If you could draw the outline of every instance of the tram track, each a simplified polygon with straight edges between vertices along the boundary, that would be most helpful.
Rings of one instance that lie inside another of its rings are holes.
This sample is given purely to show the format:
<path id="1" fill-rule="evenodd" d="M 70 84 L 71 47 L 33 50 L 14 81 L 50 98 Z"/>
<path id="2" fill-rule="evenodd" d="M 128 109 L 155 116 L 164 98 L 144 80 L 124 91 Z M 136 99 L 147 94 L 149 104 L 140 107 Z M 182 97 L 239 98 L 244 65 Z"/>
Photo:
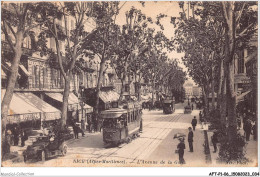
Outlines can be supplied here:
<path id="1" fill-rule="evenodd" d="M 161 120 L 170 118 L 169 122 L 159 122 L 163 124 L 160 126 L 165 128 L 157 128 L 160 130 L 156 132 L 157 133 L 152 135 L 152 137 L 147 137 L 145 141 L 146 142 L 141 143 L 142 136 L 138 138 L 129 144 L 124 144 L 119 148 L 111 150 L 106 156 L 102 155 L 97 159 L 104 158 L 108 158 L 115 157 L 120 158 L 119 152 L 123 153 L 127 151 L 127 152 L 131 151 L 133 153 L 128 153 L 126 158 L 125 154 L 124 157 L 126 159 L 133 159 L 132 163 L 133 162 L 140 156 L 143 154 L 148 154 L 152 152 L 158 145 L 169 133 L 172 129 L 170 128 L 172 124 L 179 120 L 179 119 L 181 116 L 181 114 L 176 115 L 169 115 L 166 117 L 160 117 Z M 150 128 L 149 125 L 154 124 L 155 122 L 154 121 L 143 127 Z M 145 132 L 149 135 L 151 133 L 149 132 Z M 140 152 L 139 149 L 144 149 Z M 143 152 L 146 151 L 146 153 Z"/>

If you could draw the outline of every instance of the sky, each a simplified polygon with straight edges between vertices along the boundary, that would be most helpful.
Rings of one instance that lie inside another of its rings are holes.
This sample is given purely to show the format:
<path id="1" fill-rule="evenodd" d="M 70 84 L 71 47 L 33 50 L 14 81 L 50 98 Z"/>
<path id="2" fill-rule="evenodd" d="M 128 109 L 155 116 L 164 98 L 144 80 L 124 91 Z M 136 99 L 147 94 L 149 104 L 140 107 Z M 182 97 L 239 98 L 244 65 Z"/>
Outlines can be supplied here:
<path id="1" fill-rule="evenodd" d="M 119 7 L 123 6 L 122 7 L 116 20 L 117 25 L 122 25 L 126 23 L 125 20 L 125 12 L 131 9 L 132 5 L 133 6 L 137 9 L 141 10 L 145 15 L 150 17 L 155 21 L 157 16 L 161 13 L 167 15 L 167 17 L 163 18 L 161 22 L 163 24 L 164 28 L 163 33 L 170 39 L 175 36 L 174 35 L 174 26 L 170 23 L 171 17 L 179 17 L 179 12 L 180 14 L 181 10 L 179 7 L 178 2 L 174 1 L 171 2 L 167 1 L 159 1 L 155 2 L 151 1 L 147 1 L 145 2 L 145 6 L 143 7 L 141 3 L 134 1 L 124 1 L 126 2 L 121 1 Z M 185 53 L 178 53 L 175 51 L 168 53 L 169 58 L 173 58 L 172 59 L 176 58 L 179 62 L 179 66 L 183 68 L 184 71 L 187 71 L 187 69 L 182 62 L 181 57 L 183 57 Z M 194 83 L 192 79 L 190 77 L 188 81 Z M 160 28 L 156 26 L 155 28 L 156 30 L 160 30 Z"/>

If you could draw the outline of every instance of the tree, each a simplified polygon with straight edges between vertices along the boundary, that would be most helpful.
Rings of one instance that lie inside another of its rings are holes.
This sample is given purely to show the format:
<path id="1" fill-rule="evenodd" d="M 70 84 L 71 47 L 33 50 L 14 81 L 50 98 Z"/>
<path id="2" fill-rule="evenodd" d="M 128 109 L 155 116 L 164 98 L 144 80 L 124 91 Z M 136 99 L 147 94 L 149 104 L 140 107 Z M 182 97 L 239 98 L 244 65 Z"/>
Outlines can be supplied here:
<path id="1" fill-rule="evenodd" d="M 118 41 L 118 45 L 116 47 L 115 52 L 115 56 L 112 58 L 111 63 L 114 68 L 118 78 L 120 79 L 122 86 L 121 88 L 120 101 L 122 98 L 125 86 L 124 83 L 127 77 L 130 77 L 130 75 L 134 75 L 131 69 L 133 69 L 137 72 L 138 72 L 136 67 L 138 67 L 136 62 L 140 63 L 137 60 L 138 53 L 141 53 L 145 51 L 146 45 L 146 39 L 148 31 L 147 27 L 148 23 L 152 23 L 152 19 L 150 17 L 146 17 L 141 11 L 136 9 L 133 7 L 128 11 L 126 13 L 126 24 L 122 25 L 121 33 L 119 33 Z"/>
<path id="2" fill-rule="evenodd" d="M 89 2 L 61 2 L 59 3 L 50 3 L 52 4 L 43 3 L 45 6 L 41 9 L 40 13 L 43 19 L 46 19 L 46 23 L 44 23 L 45 30 L 42 31 L 39 36 L 39 41 L 43 44 L 41 47 L 42 51 L 46 51 L 50 55 L 50 59 L 57 63 L 65 82 L 65 85 L 63 95 L 62 109 L 61 112 L 62 126 L 66 125 L 67 117 L 68 101 L 70 90 L 70 85 L 72 74 L 75 69 L 75 64 L 79 59 L 88 55 L 85 50 L 82 44 L 84 39 L 88 37 L 92 33 L 86 31 L 86 27 L 85 23 L 92 17 L 91 15 L 93 11 L 93 3 Z M 46 41 L 46 38 L 51 38 L 55 40 L 56 49 L 47 49 L 47 44 L 41 41 Z M 75 22 L 74 27 L 69 28 L 68 19 L 74 19 Z M 65 49 L 65 55 L 61 49 L 62 43 L 64 43 Z M 64 21 L 64 25 L 62 25 L 62 21 Z"/>
<path id="3" fill-rule="evenodd" d="M 116 16 L 118 15 L 119 9 L 119 2 L 93 2 L 93 14 L 94 20 L 97 26 L 93 33 L 84 39 L 82 46 L 84 46 L 84 50 L 91 52 L 93 55 L 97 55 L 100 60 L 100 68 L 99 72 L 97 85 L 96 90 L 96 101 L 94 109 L 94 120 L 97 121 L 99 112 L 98 108 L 99 106 L 99 95 L 104 71 L 106 62 L 113 57 L 115 52 L 113 47 L 117 45 L 118 35 L 120 31 L 119 27 L 115 23 Z"/>
<path id="4" fill-rule="evenodd" d="M 1 19 L 2 31 L 5 35 L 5 39 L 8 43 L 9 48 L 13 54 L 11 60 L 11 69 L 10 74 L 8 80 L 6 91 L 3 98 L 1 105 L 2 121 L 2 140 L 5 141 L 6 121 L 8 114 L 9 106 L 12 99 L 13 94 L 18 74 L 18 69 L 21 57 L 23 53 L 22 46 L 24 39 L 29 36 L 35 36 L 33 30 L 39 27 L 45 21 L 38 16 L 38 10 L 42 5 L 39 3 L 2 3 L 8 7 L 2 9 L 1 15 L 2 15 Z M 2 143 L 2 148 L 5 143 Z M 3 154 L 3 148 L 2 149 Z"/>
<path id="5" fill-rule="evenodd" d="M 250 36 L 257 30 L 255 29 L 257 18 L 257 12 L 252 9 L 252 6 L 256 5 L 256 2 L 222 2 L 221 4 L 223 16 L 223 24 L 225 31 L 224 35 L 225 39 L 225 57 L 224 62 L 225 64 L 224 69 L 224 73 L 226 76 L 227 101 L 228 123 L 229 129 L 228 134 L 228 138 L 231 143 L 233 142 L 236 136 L 236 94 L 234 90 L 234 64 L 233 66 L 234 59 L 234 55 L 238 46 L 239 42 L 245 42 L 246 39 L 250 39 Z"/>
<path id="6" fill-rule="evenodd" d="M 178 24 L 178 30 L 182 33 L 182 37 L 177 41 L 182 45 L 180 49 L 186 52 L 186 58 L 188 58 L 188 63 L 194 60 L 198 61 L 189 65 L 190 73 L 195 81 L 205 83 L 205 69 L 201 74 L 198 69 L 199 68 L 203 70 L 201 66 L 197 67 L 197 63 L 202 60 L 206 67 L 212 65 L 210 72 L 206 73 L 210 76 L 212 81 L 218 78 L 218 108 L 220 108 L 222 124 L 222 132 L 228 136 L 222 144 L 225 152 L 232 154 L 228 160 L 235 160 L 241 157 L 239 151 L 237 151 L 236 142 L 239 140 L 236 129 L 236 94 L 234 90 L 234 55 L 239 49 L 239 45 L 247 43 L 256 29 L 255 30 L 257 12 L 254 10 L 255 2 L 197 2 L 193 5 L 194 10 L 192 11 L 195 13 L 191 17 L 185 13 L 183 3 L 179 3 L 183 11 L 180 18 L 182 23 Z M 193 43 L 194 47 L 189 47 L 189 45 L 183 45 L 188 42 L 189 44 Z M 211 86 L 213 94 L 215 87 L 213 82 Z M 182 39 L 186 41 L 183 43 L 180 39 Z M 228 120 L 226 123 L 226 116 L 227 115 Z M 200 49 L 196 51 L 196 47 Z M 207 60 L 207 58 L 211 58 L 211 60 Z M 196 60 L 196 55 L 199 56 Z M 226 129 L 226 124 L 229 127 Z"/>

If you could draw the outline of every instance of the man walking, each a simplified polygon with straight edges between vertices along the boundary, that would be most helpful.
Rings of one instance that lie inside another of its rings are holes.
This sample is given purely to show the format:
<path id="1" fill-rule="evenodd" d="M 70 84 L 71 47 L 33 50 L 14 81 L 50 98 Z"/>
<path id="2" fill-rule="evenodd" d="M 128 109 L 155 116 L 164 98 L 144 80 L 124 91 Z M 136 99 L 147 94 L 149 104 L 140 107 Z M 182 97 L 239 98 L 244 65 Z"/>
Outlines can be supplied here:
<path id="1" fill-rule="evenodd" d="M 217 149 L 217 145 L 218 141 L 217 134 L 218 133 L 214 132 L 212 138 L 212 142 L 214 149 L 214 153 L 216 153 Z"/>
<path id="2" fill-rule="evenodd" d="M 250 120 L 247 120 L 245 124 L 244 123 L 244 128 L 246 136 L 246 141 L 249 141 L 250 140 L 250 136 L 252 128 L 252 125 Z"/>
<path id="3" fill-rule="evenodd" d="M 195 115 L 193 120 L 192 118 L 192 122 L 191 122 L 193 129 L 194 132 L 197 124 L 197 120 Z"/>
<path id="4" fill-rule="evenodd" d="M 191 127 L 188 128 L 189 131 L 188 136 L 188 140 L 190 151 L 188 152 L 193 152 L 193 132 Z"/>
<path id="5" fill-rule="evenodd" d="M 74 123 L 73 128 L 75 139 L 79 139 L 78 136 L 78 132 L 79 134 L 78 129 L 78 128 L 76 124 L 75 125 Z"/>
<path id="6" fill-rule="evenodd" d="M 184 155 L 185 144 L 184 143 L 184 138 L 179 138 L 180 143 L 177 145 L 178 152 L 179 156 L 179 163 L 181 164 L 185 164 Z"/>

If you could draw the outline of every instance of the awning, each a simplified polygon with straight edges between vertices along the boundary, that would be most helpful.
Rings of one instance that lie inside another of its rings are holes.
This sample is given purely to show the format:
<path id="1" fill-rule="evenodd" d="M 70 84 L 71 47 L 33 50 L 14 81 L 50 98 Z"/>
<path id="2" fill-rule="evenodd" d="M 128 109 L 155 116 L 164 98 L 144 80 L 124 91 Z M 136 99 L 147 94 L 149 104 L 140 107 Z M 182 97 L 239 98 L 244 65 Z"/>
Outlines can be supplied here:
<path id="1" fill-rule="evenodd" d="M 9 106 L 8 117 L 8 118 L 7 122 L 12 123 L 17 123 L 26 121 L 31 120 L 40 119 L 41 117 L 41 110 L 36 107 L 33 105 L 26 102 L 19 94 L 20 93 L 13 93 L 12 99 Z M 2 89 L 1 92 L 1 101 L 3 98 L 6 90 Z"/>
<path id="2" fill-rule="evenodd" d="M 89 106 L 91 105 L 85 104 L 85 106 L 83 107 L 86 111 L 86 113 L 90 113 L 93 112 L 93 107 Z"/>
<path id="3" fill-rule="evenodd" d="M 108 90 L 110 91 L 100 91 L 100 92 L 99 96 L 101 100 L 105 103 L 117 101 L 119 100 L 120 95 L 116 92 L 112 90 Z"/>
<path id="4" fill-rule="evenodd" d="M 71 93 L 70 92 L 68 101 L 69 107 L 68 105 L 69 110 L 82 108 L 80 106 L 78 97 L 75 94 Z M 45 93 L 45 94 L 53 99 L 62 103 L 63 101 L 63 95 L 60 93 Z M 90 105 L 85 104 L 84 109 L 86 110 L 86 114 L 87 113 L 93 112 L 93 107 L 89 106 Z"/>
<path id="5" fill-rule="evenodd" d="M 250 90 L 248 91 L 247 91 L 243 93 L 236 97 L 236 101 L 237 103 L 244 100 L 244 98 L 247 94 L 251 92 L 251 90 Z"/>
<path id="6" fill-rule="evenodd" d="M 55 100 L 62 103 L 63 101 L 63 95 L 60 93 L 45 93 L 46 95 Z M 77 97 L 72 93 L 69 94 L 68 104 L 78 104 L 79 102 Z"/>
<path id="7" fill-rule="evenodd" d="M 19 65 L 19 66 L 26 76 L 30 76 L 30 74 L 27 70 L 23 65 Z"/>
<path id="8" fill-rule="evenodd" d="M 16 94 L 26 102 L 31 105 L 37 107 L 43 114 L 42 119 L 43 121 L 47 121 L 51 120 L 60 119 L 61 117 L 61 112 L 57 109 L 44 101 L 32 93 L 18 93 Z"/>

